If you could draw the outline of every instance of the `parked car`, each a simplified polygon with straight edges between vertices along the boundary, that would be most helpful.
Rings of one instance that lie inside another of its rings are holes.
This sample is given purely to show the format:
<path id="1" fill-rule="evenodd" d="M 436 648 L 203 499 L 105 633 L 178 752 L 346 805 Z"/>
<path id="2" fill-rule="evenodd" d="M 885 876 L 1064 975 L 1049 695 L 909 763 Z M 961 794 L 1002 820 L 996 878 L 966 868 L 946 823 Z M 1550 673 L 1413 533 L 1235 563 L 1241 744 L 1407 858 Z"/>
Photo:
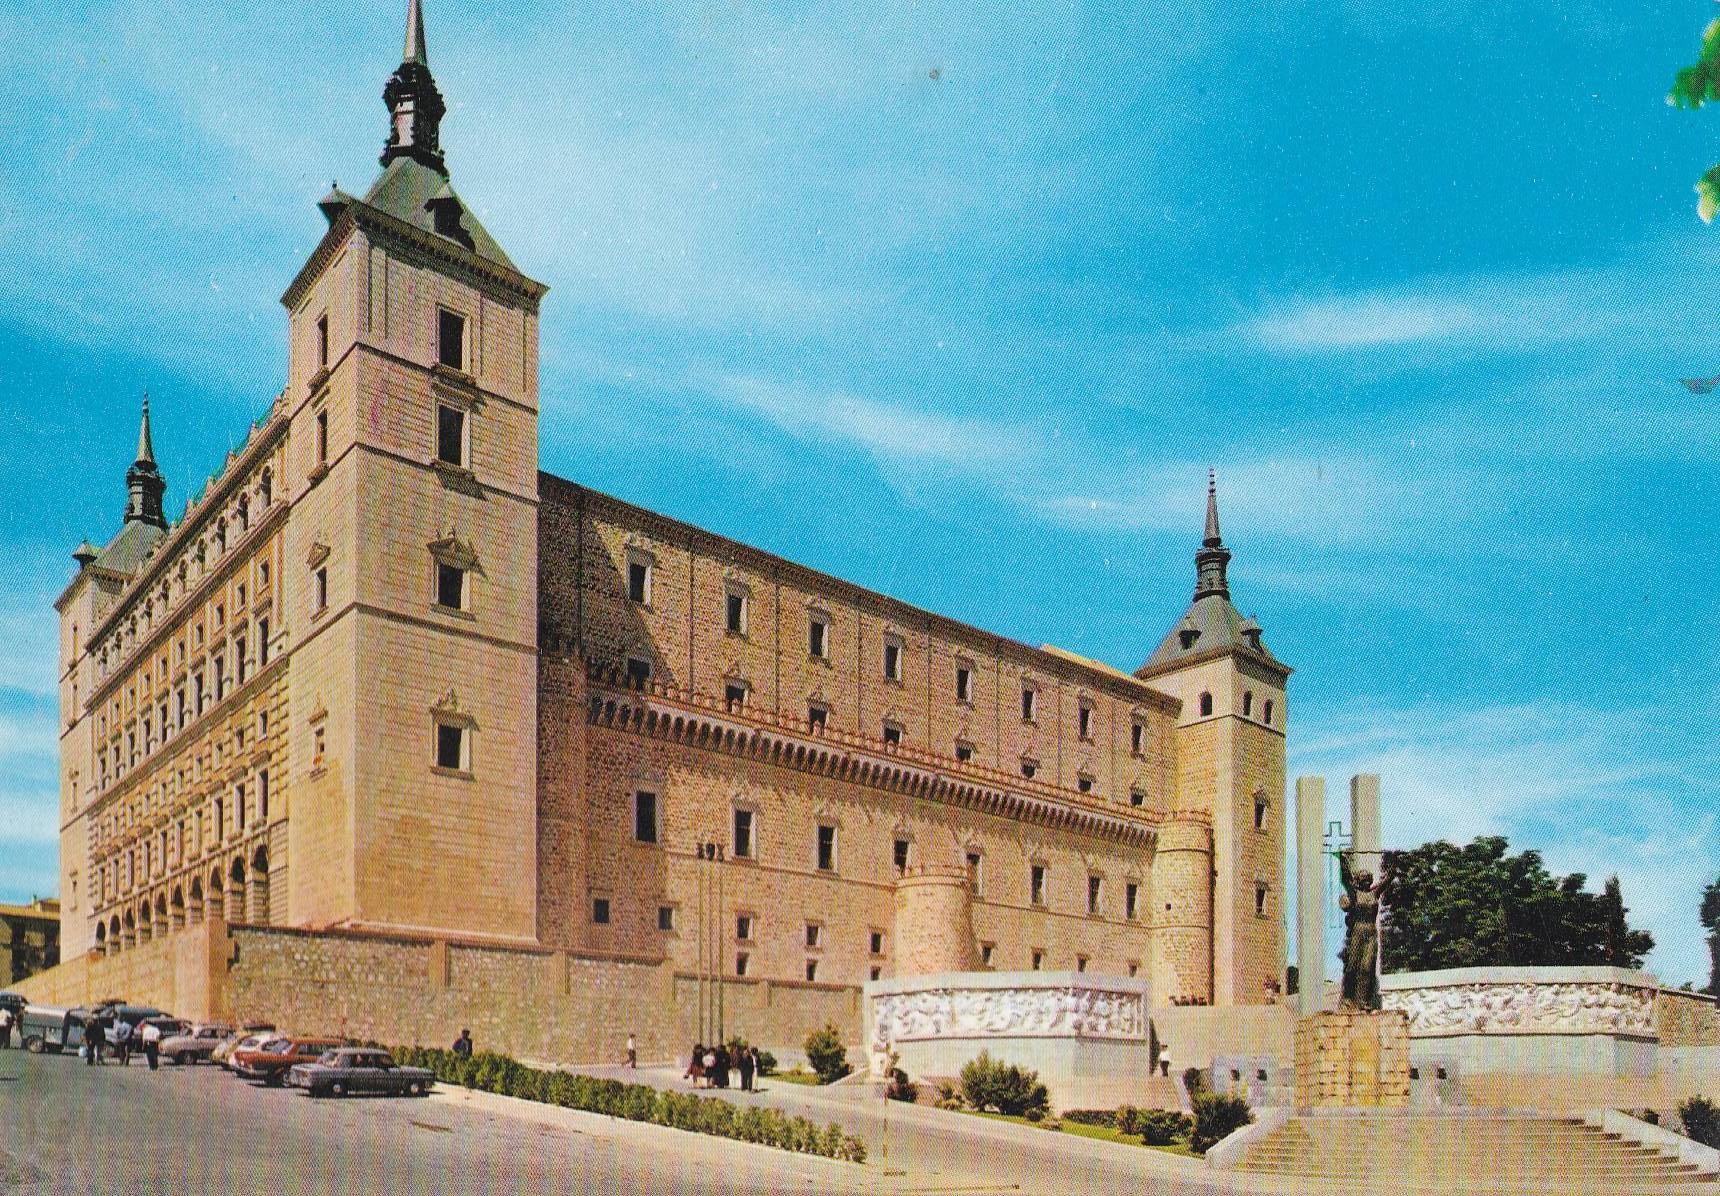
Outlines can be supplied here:
<path id="1" fill-rule="evenodd" d="M 347 1047 L 326 1052 L 314 1062 L 296 1064 L 289 1071 L 285 1084 L 304 1090 L 313 1097 L 361 1094 L 426 1096 L 435 1080 L 428 1069 L 398 1065 L 386 1050 Z"/>
<path id="2" fill-rule="evenodd" d="M 272 1086 L 281 1085 L 289 1068 L 297 1064 L 313 1062 L 324 1053 L 340 1048 L 343 1044 L 339 1039 L 299 1037 L 273 1038 L 254 1050 L 235 1051 L 231 1058 L 232 1070 L 243 1077 Z"/>
<path id="3" fill-rule="evenodd" d="M 143 1022 L 165 1018 L 174 1022 L 163 1010 L 153 1007 L 111 1001 L 98 1004 L 89 1011 L 91 1015 L 105 1019 L 108 1040 L 112 1042 L 112 1028 L 118 1022 L 125 1022 L 131 1029 L 134 1036 Z"/>
<path id="4" fill-rule="evenodd" d="M 179 1065 L 188 1065 L 209 1060 L 215 1049 L 233 1032 L 231 1027 L 223 1024 L 201 1024 L 172 1035 L 164 1035 L 160 1045 L 161 1056 Z"/>
<path id="5" fill-rule="evenodd" d="M 84 1022 L 87 1011 L 40 1005 L 27 1005 L 18 1020 L 24 1048 L 32 1053 L 59 1053 L 64 1050 L 74 1050 L 82 1044 Z"/>
<path id="6" fill-rule="evenodd" d="M 231 1034 L 210 1053 L 211 1061 L 218 1064 L 228 1071 L 232 1069 L 232 1055 L 239 1050 L 250 1050 L 258 1048 L 262 1043 L 275 1036 L 275 1027 L 270 1025 L 251 1025 L 243 1028 Z"/>

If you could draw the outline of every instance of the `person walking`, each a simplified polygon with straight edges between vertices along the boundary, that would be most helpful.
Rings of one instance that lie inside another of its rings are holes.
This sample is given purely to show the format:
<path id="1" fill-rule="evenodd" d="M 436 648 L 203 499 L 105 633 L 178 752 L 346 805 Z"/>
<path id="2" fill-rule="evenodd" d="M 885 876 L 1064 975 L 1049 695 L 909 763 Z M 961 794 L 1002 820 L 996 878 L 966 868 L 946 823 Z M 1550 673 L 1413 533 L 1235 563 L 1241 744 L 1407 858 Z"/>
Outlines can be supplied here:
<path id="1" fill-rule="evenodd" d="M 637 1066 L 637 1048 L 635 1034 L 629 1033 L 626 1042 L 626 1052 L 628 1067 L 635 1070 Z"/>
<path id="2" fill-rule="evenodd" d="M 756 1063 L 753 1047 L 745 1047 L 738 1052 L 737 1064 L 739 1072 L 741 1090 L 748 1092 L 754 1091 L 754 1078 Z"/>
<path id="3" fill-rule="evenodd" d="M 116 1015 L 110 1035 L 114 1048 L 116 1062 L 123 1067 L 129 1065 L 130 1043 L 132 1026 Z"/>
<path id="4" fill-rule="evenodd" d="M 452 1053 L 461 1058 L 470 1058 L 473 1052 L 473 1042 L 470 1030 L 463 1028 L 459 1036 L 452 1045 Z"/>
<path id="5" fill-rule="evenodd" d="M 85 1060 L 87 1065 L 100 1065 L 105 1034 L 101 1018 L 92 1014 L 85 1023 L 84 1028 Z"/>
<path id="6" fill-rule="evenodd" d="M 149 1070 L 157 1071 L 159 1062 L 159 1050 L 162 1037 L 162 1032 L 159 1025 L 151 1021 L 143 1024 L 139 1033 Z"/>
<path id="7" fill-rule="evenodd" d="M 703 1062 L 704 1054 L 704 1048 L 702 1044 L 696 1042 L 691 1050 L 689 1066 L 684 1077 L 689 1080 L 694 1088 L 702 1087 L 701 1081 L 705 1074 Z"/>

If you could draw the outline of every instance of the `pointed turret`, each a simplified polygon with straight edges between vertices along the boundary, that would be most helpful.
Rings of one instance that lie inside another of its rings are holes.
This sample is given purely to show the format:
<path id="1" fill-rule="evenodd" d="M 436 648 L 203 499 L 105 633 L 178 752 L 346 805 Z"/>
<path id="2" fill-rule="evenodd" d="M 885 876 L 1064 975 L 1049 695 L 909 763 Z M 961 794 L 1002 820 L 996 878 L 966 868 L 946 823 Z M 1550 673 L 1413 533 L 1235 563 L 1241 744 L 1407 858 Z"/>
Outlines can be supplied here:
<path id="1" fill-rule="evenodd" d="M 125 518 L 126 523 L 139 522 L 165 529 L 166 525 L 162 500 L 167 485 L 155 462 L 152 441 L 148 394 L 144 394 L 136 459 L 127 472 L 128 503 Z"/>
<path id="2" fill-rule="evenodd" d="M 1220 533 L 1216 489 L 1216 471 L 1209 469 L 1205 532 L 1202 548 L 1196 553 L 1197 579 L 1194 595 L 1195 602 L 1210 595 L 1217 595 L 1229 599 L 1227 567 L 1232 555 L 1223 545 Z"/>
<path id="3" fill-rule="evenodd" d="M 447 171 L 439 143 L 439 125 L 446 108 L 428 65 L 422 11 L 419 0 L 409 0 L 405 44 L 402 61 L 386 85 L 383 97 L 391 113 L 390 136 L 379 161 L 385 166 L 400 157 L 409 157 L 446 176 Z"/>

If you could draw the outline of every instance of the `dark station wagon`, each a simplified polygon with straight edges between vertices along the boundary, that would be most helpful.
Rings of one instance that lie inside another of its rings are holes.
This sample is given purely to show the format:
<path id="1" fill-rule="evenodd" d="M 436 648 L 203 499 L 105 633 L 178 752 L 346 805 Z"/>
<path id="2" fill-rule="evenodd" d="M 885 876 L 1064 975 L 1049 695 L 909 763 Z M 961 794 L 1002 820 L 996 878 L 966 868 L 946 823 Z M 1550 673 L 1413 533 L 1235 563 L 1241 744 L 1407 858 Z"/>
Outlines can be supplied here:
<path id="1" fill-rule="evenodd" d="M 290 1069 L 285 1083 L 316 1097 L 362 1094 L 426 1096 L 435 1079 L 428 1069 L 397 1065 L 387 1051 L 369 1048 L 341 1048 L 324 1053 L 316 1062 L 296 1064 Z"/>

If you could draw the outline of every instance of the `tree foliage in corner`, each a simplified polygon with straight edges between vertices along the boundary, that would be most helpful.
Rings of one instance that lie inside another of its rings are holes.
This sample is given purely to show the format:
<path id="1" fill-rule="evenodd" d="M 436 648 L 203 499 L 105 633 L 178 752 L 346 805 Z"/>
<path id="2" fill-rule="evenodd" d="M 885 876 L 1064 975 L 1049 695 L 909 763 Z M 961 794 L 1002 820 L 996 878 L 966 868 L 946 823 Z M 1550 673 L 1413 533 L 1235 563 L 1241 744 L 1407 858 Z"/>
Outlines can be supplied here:
<path id="1" fill-rule="evenodd" d="M 1545 867 L 1538 852 L 1531 850 L 1511 855 L 1504 837 L 1483 835 L 1462 848 L 1441 840 L 1407 851 L 1388 853 L 1386 868 L 1390 883 L 1385 898 L 1389 912 L 1383 935 L 1383 963 L 1390 972 L 1481 966 L 1579 965 L 1605 964 L 1636 969 L 1654 945 L 1653 935 L 1630 927 L 1617 877 L 1610 878 L 1600 894 L 1588 892 L 1584 873 L 1555 877 Z"/>
<path id="2" fill-rule="evenodd" d="M 1704 31 L 1700 56 L 1695 63 L 1678 71 L 1667 99 L 1668 104 L 1684 109 L 1695 109 L 1720 99 L 1720 18 L 1710 22 Z M 1702 220 L 1709 223 L 1720 208 L 1720 164 L 1709 170 L 1697 183 L 1695 189 L 1699 197 L 1698 212 Z"/>
<path id="3" fill-rule="evenodd" d="M 1707 936 L 1711 959 L 1711 970 L 1707 991 L 1720 1000 L 1720 876 L 1703 890 L 1699 914 L 1701 925 L 1709 932 Z"/>

